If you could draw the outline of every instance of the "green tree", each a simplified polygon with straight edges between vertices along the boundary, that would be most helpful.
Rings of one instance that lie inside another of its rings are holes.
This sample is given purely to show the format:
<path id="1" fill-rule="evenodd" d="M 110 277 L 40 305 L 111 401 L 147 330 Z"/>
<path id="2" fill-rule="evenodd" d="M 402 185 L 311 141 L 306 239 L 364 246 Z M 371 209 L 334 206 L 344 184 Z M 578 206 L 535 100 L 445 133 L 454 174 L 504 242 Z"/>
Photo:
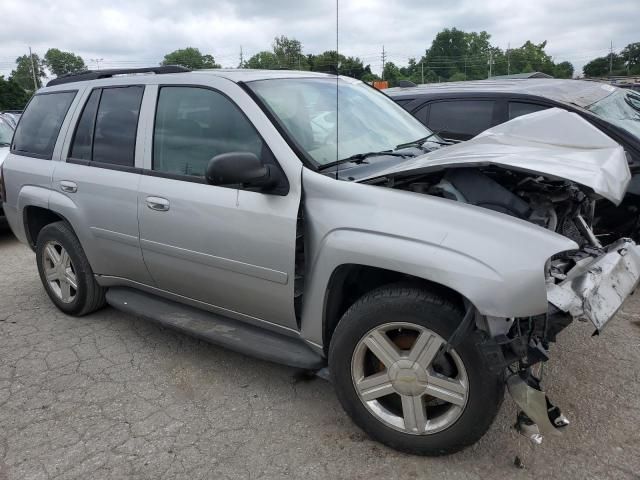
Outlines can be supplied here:
<path id="1" fill-rule="evenodd" d="M 16 59 L 16 68 L 11 73 L 10 78 L 26 91 L 31 93 L 42 86 L 42 79 L 46 77 L 42 61 L 36 54 L 32 54 L 32 56 L 24 55 Z M 34 69 L 35 71 L 35 76 L 36 88 L 34 88 Z"/>
<path id="2" fill-rule="evenodd" d="M 24 89 L 14 80 L 10 78 L 5 80 L 4 76 L 0 76 L 0 110 L 11 109 L 23 109 L 28 101 L 30 97 L 29 93 Z"/>
<path id="3" fill-rule="evenodd" d="M 631 75 L 640 75 L 640 42 L 636 42 L 628 45 L 621 51 L 620 55 L 624 61 L 627 72 Z"/>
<path id="4" fill-rule="evenodd" d="M 530 41 L 526 41 L 521 47 L 509 50 L 510 69 L 510 73 L 526 73 L 534 71 L 542 72 L 553 76 L 555 66 L 551 56 L 545 53 L 546 41 L 536 44 Z"/>
<path id="5" fill-rule="evenodd" d="M 59 76 L 70 73 L 75 73 L 83 71 L 87 69 L 84 61 L 81 57 L 70 52 L 65 52 L 55 48 L 51 48 L 44 54 L 44 64 L 55 76 Z"/>
<path id="6" fill-rule="evenodd" d="M 243 68 L 258 69 L 274 69 L 279 67 L 278 60 L 274 53 L 267 51 L 263 51 L 256 54 L 251 57 L 244 63 Z"/>
<path id="7" fill-rule="evenodd" d="M 559 63 L 554 66 L 554 71 L 553 76 L 556 78 L 573 78 L 574 69 L 573 65 L 567 61 L 563 62 Z"/>
<path id="8" fill-rule="evenodd" d="M 275 37 L 272 46 L 274 55 L 277 57 L 278 65 L 282 68 L 287 68 L 299 70 L 307 70 L 309 67 L 307 61 L 307 57 L 303 54 L 301 42 L 295 39 L 291 39 L 283 35 L 279 37 Z"/>
<path id="9" fill-rule="evenodd" d="M 164 59 L 161 63 L 161 65 L 180 65 L 194 70 L 201 69 L 221 68 L 219 64 L 215 63 L 214 57 L 209 54 L 202 54 L 198 48 L 190 47 L 176 50 L 165 55 Z"/>
<path id="10" fill-rule="evenodd" d="M 384 80 L 389 82 L 389 86 L 393 87 L 397 86 L 399 81 L 406 79 L 402 74 L 399 68 L 392 62 L 386 62 L 382 77 Z"/>
<path id="11" fill-rule="evenodd" d="M 332 73 L 337 73 L 359 79 L 363 79 L 363 76 L 371 74 L 370 65 L 364 66 L 363 62 L 357 57 L 347 57 L 338 53 L 334 50 L 330 50 L 317 55 L 307 55 L 306 60 L 308 67 L 313 71 Z"/>
<path id="12" fill-rule="evenodd" d="M 626 69 L 624 63 L 623 58 L 614 52 L 611 56 L 607 55 L 607 56 L 595 58 L 583 66 L 583 72 L 586 77 L 599 77 L 608 76 L 610 72 L 611 61 L 613 64 L 613 69 L 611 70 L 611 74 L 616 75 L 621 75 L 626 73 Z"/>

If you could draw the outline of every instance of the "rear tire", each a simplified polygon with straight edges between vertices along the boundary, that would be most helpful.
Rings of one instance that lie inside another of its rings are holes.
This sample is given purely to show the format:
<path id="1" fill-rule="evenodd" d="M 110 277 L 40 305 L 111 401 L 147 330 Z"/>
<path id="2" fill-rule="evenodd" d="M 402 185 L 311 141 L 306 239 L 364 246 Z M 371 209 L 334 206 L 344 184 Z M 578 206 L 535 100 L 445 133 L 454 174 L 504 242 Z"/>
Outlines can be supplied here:
<path id="1" fill-rule="evenodd" d="M 82 316 L 102 308 L 105 304 L 105 289 L 98 285 L 95 280 L 93 272 L 79 241 L 70 226 L 65 222 L 56 222 L 47 225 L 39 232 L 36 244 L 36 256 L 38 269 L 42 283 L 49 297 L 58 309 L 69 315 Z"/>
<path id="2" fill-rule="evenodd" d="M 398 284 L 379 288 L 365 295 L 349 308 L 340 321 L 332 337 L 329 352 L 329 367 L 338 398 L 347 413 L 357 425 L 374 439 L 395 449 L 414 454 L 434 456 L 456 452 L 478 441 L 491 425 L 501 405 L 504 395 L 504 377 L 490 372 L 476 344 L 483 338 L 480 330 L 464 338 L 454 350 L 446 352 L 441 348 L 463 318 L 462 309 L 440 295 L 412 286 Z"/>

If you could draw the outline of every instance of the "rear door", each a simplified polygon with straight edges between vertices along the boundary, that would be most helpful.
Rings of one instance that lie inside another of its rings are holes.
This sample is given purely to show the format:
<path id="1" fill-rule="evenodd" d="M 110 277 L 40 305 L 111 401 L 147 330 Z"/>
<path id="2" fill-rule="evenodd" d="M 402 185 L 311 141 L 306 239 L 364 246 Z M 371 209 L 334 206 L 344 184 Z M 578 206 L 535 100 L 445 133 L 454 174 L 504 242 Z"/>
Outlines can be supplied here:
<path id="1" fill-rule="evenodd" d="M 152 155 L 140 185 L 139 210 L 141 243 L 145 262 L 158 287 L 173 294 L 207 304 L 210 309 L 251 322 L 296 328 L 293 299 L 296 234 L 296 224 L 300 199 L 299 190 L 290 190 L 287 180 L 266 142 L 243 111 L 221 88 L 239 89 L 234 83 L 232 87 L 220 83 L 220 90 L 196 86 L 159 86 L 155 121 L 151 129 Z M 254 153 L 278 175 L 278 188 L 267 193 L 243 188 L 232 188 L 208 185 L 203 178 L 209 159 L 219 154 L 238 151 Z"/>
<path id="2" fill-rule="evenodd" d="M 95 273 L 100 275 L 122 278 L 146 284 L 152 283 L 143 261 L 139 241 L 137 211 L 137 191 L 141 176 L 140 169 L 136 165 L 137 129 L 142 100 L 145 89 L 142 85 L 101 87 L 86 90 L 84 105 L 70 133 L 64 162 L 57 162 L 53 177 L 53 188 L 58 190 L 64 196 L 52 196 L 52 207 L 68 217 L 74 227 Z"/>

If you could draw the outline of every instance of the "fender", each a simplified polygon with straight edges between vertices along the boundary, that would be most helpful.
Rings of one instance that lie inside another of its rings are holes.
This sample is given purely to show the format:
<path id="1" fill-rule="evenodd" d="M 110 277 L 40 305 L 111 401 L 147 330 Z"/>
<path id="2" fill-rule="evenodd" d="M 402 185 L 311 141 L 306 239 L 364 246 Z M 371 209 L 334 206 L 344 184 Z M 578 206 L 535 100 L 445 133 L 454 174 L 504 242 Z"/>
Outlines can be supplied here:
<path id="1" fill-rule="evenodd" d="M 321 346 L 325 295 L 333 272 L 343 264 L 356 264 L 380 268 L 410 275 L 449 287 L 469 300 L 482 315 L 507 318 L 535 315 L 546 312 L 548 307 L 543 266 L 549 258 L 559 252 L 579 248 L 572 240 L 524 221 L 485 209 L 426 195 L 374 186 L 337 181 L 304 169 L 306 231 L 309 263 L 302 316 L 302 336 L 312 342 Z"/>

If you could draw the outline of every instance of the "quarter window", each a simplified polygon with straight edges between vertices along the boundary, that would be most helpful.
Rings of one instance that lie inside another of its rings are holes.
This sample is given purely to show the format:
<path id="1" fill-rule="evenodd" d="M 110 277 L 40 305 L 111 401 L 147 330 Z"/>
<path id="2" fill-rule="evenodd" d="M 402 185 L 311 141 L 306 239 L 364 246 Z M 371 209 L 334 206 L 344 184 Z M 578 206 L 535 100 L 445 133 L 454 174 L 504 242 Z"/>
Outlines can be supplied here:
<path id="1" fill-rule="evenodd" d="M 153 145 L 153 170 L 170 174 L 203 177 L 209 160 L 219 154 L 233 152 L 250 152 L 256 154 L 259 158 L 263 158 L 263 141 L 252 125 L 235 104 L 220 93 L 208 89 L 192 87 L 161 87 L 159 95 L 155 121 Z"/>
<path id="2" fill-rule="evenodd" d="M 441 136 L 458 140 L 467 140 L 473 137 L 494 125 L 493 119 L 495 102 L 488 100 L 457 100 L 455 101 L 444 101 L 431 103 L 428 120 L 428 126 L 432 131 L 441 133 Z"/>
<path id="3" fill-rule="evenodd" d="M 87 160 L 100 163 L 134 167 L 135 163 L 135 148 L 138 119 L 144 88 L 140 86 L 130 86 L 99 89 L 94 90 L 87 101 L 77 126 L 70 154 L 71 158 Z"/>
<path id="4" fill-rule="evenodd" d="M 528 114 L 547 109 L 549 107 L 545 106 L 531 103 L 519 102 L 509 102 L 508 106 L 509 118 L 510 120 L 517 117 Z"/>
<path id="5" fill-rule="evenodd" d="M 38 158 L 51 159 L 57 138 L 66 115 L 77 91 L 67 92 L 44 93 L 34 96 L 23 115 L 16 130 L 13 141 L 12 151 L 19 155 L 33 156 Z"/>

